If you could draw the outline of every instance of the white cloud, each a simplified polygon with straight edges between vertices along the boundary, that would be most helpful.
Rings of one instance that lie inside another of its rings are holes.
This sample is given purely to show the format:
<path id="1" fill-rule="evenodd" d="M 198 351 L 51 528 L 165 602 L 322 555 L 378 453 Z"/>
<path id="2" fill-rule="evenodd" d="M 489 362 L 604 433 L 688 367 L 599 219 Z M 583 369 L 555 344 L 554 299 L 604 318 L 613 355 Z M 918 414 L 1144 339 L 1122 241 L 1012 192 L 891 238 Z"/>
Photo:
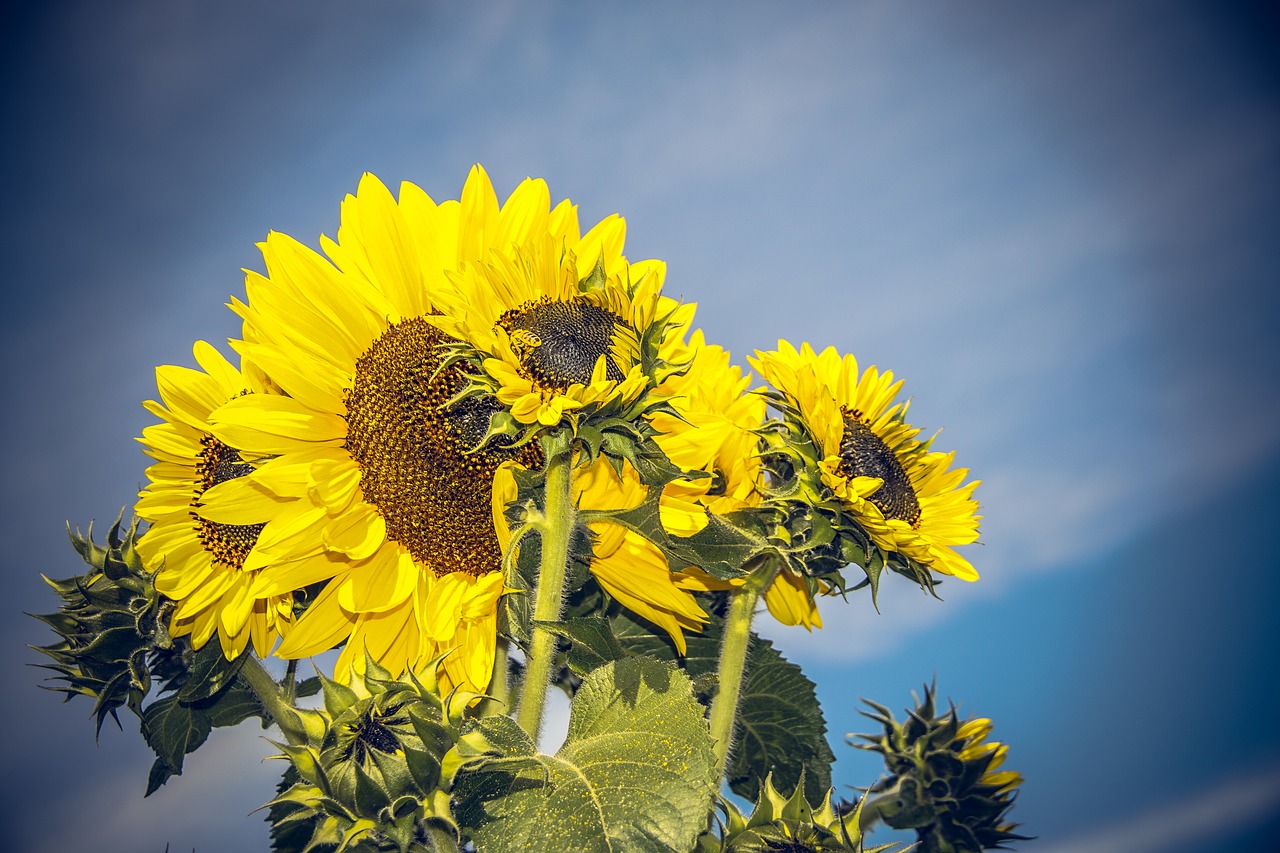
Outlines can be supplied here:
<path id="1" fill-rule="evenodd" d="M 1036 848 L 1038 853 L 1165 853 L 1170 849 L 1191 850 L 1197 844 L 1240 831 L 1268 817 L 1274 816 L 1280 808 L 1280 768 L 1273 768 L 1250 777 L 1238 778 L 1202 791 L 1187 799 L 1164 804 L 1123 822 L 1088 832 L 1048 846 Z"/>

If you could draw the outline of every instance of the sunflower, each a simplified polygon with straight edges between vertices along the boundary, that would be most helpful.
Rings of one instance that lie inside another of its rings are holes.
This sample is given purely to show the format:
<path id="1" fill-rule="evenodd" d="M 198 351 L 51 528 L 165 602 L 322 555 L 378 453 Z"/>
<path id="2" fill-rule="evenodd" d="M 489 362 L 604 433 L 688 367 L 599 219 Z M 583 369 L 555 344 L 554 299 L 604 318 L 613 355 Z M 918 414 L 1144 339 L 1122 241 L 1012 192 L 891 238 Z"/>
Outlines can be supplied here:
<path id="1" fill-rule="evenodd" d="M 861 372 L 853 355 L 840 356 L 832 346 L 817 354 L 807 342 L 799 349 L 781 340 L 777 351 L 757 352 L 751 363 L 784 396 L 814 442 L 819 455 L 817 465 L 821 479 L 877 545 L 889 552 L 898 552 L 929 569 L 966 580 L 979 578 L 971 563 L 957 553 L 954 546 L 972 543 L 978 538 L 978 503 L 972 496 L 980 481 L 965 482 L 969 470 L 951 467 L 955 454 L 931 451 L 931 441 L 917 440 L 920 430 L 905 421 L 907 403 L 893 403 L 902 385 L 889 370 L 881 374 L 874 365 Z"/>
<path id="2" fill-rule="evenodd" d="M 280 385 L 283 395 L 238 398 L 212 414 L 217 437 L 241 449 L 256 467 L 242 480 L 222 484 L 204 497 L 208 516 L 228 523 L 254 518 L 267 522 L 245 564 L 261 571 L 253 593 L 266 596 L 326 583 L 276 654 L 296 659 L 346 643 L 335 669 L 342 679 L 362 670 L 366 653 L 395 675 L 422 667 L 445 651 L 444 685 L 484 691 L 493 669 L 498 601 L 503 592 L 497 520 L 514 493 L 493 475 L 505 463 L 540 468 L 542 454 L 536 441 L 514 447 L 500 436 L 480 446 L 501 404 L 490 397 L 463 395 L 474 379 L 465 362 L 448 357 L 460 342 L 445 331 L 446 282 L 481 263 L 506 269 L 520 259 L 542 257 L 548 243 L 585 249 L 612 270 L 620 269 L 621 220 L 611 219 L 580 237 L 576 209 L 566 201 L 551 209 L 545 182 L 527 179 L 499 206 L 488 177 L 478 166 L 469 175 L 460 200 L 437 204 L 415 185 L 403 184 L 398 198 L 369 174 L 344 202 L 337 240 L 320 238 L 327 259 L 283 234 L 271 233 L 262 246 L 267 274 L 246 273 L 247 300 L 231 302 L 245 322 L 238 350 Z M 641 319 L 660 302 L 652 299 L 627 315 Z"/>
<path id="3" fill-rule="evenodd" d="M 658 433 L 654 440 L 672 461 L 686 470 L 701 471 L 710 476 L 697 479 L 679 479 L 666 486 L 660 506 L 663 523 L 671 532 L 686 536 L 698 532 L 706 523 L 706 512 L 721 514 L 760 505 L 762 468 L 758 450 L 758 430 L 764 419 L 766 400 L 749 391 L 753 378 L 731 362 L 729 351 L 706 343 L 701 329 L 691 334 L 688 347 L 692 355 L 688 370 L 665 381 L 656 391 L 670 402 L 673 413 L 658 412 L 649 419 Z M 764 591 L 765 602 L 771 614 L 783 624 L 822 628 L 822 624 L 808 580 L 783 569 Z M 737 584 L 717 580 L 705 578 L 707 589 L 729 589 Z"/>
<path id="4" fill-rule="evenodd" d="M 494 252 L 448 277 L 448 285 L 434 296 L 442 312 L 431 320 L 447 334 L 466 342 L 485 373 L 481 381 L 520 424 L 549 426 L 600 410 L 620 411 L 637 400 L 651 384 L 658 367 L 652 355 L 669 360 L 683 351 L 678 329 L 692 317 L 693 306 L 681 306 L 661 293 L 666 266 L 656 259 L 630 264 L 622 254 L 626 222 L 616 214 L 603 220 L 582 237 L 545 211 L 545 203 L 529 194 L 521 198 L 516 215 L 529 222 L 534 235 L 510 252 Z"/>
<path id="5" fill-rule="evenodd" d="M 236 449 L 211 435 L 207 420 L 212 410 L 237 397 L 266 395 L 269 390 L 262 378 L 240 372 L 210 345 L 200 340 L 194 346 L 194 356 L 201 370 L 168 365 L 156 369 L 158 391 L 163 402 L 147 401 L 143 405 L 163 422 L 144 428 L 140 441 L 156 462 L 147 468 L 148 486 L 140 492 L 135 512 L 151 526 L 136 546 L 148 569 L 155 572 L 155 589 L 177 603 L 168 629 L 173 636 L 190 635 L 194 646 L 200 649 L 216 632 L 226 658 L 236 658 L 251 640 L 257 654 L 267 656 L 278 637 L 288 629 L 293 619 L 292 596 L 287 592 L 259 597 L 250 592 L 257 573 L 245 567 L 245 561 L 262 528 L 262 524 L 225 524 L 202 517 L 202 495 L 219 484 L 245 476 L 251 469 Z"/>

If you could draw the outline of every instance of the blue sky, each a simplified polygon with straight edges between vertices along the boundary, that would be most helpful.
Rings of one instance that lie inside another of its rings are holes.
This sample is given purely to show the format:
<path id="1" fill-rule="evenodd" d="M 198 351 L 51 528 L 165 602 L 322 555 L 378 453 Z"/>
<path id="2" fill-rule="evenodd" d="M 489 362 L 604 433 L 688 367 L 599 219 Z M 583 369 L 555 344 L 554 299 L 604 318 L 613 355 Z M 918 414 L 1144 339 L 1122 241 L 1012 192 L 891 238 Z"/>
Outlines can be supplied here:
<path id="1" fill-rule="evenodd" d="M 1269 534 L 1280 467 L 1276 269 L 1280 192 L 1280 77 L 1273 62 L 1280 21 L 1261 4 L 1104 3 L 574 4 L 325 3 L 21 3 L 0 14 L 4 37 L 6 231 L 10 279 L 4 323 L 7 568 L 12 591 L 0 628 L 9 698 L 5 751 L 26 774 L 7 774 L 1 794 L 21 850 L 65 850 L 82 824 L 40 830 L 61 795 L 95 818 L 102 851 L 264 848 L 265 825 L 245 814 L 265 800 L 278 772 L 256 730 L 220 731 L 164 791 L 142 800 L 149 757 L 137 734 L 106 731 L 95 749 L 86 707 L 36 690 L 28 644 L 47 641 L 43 628 L 20 614 L 52 606 L 38 575 L 78 571 L 61 525 L 109 521 L 135 495 L 145 459 L 135 446 L 157 363 L 191 363 L 190 343 L 238 334 L 225 300 L 243 292 L 242 267 L 261 268 L 254 244 L 273 228 L 310 243 L 336 231 L 338 203 L 365 171 L 455 197 L 472 162 L 484 163 L 502 194 L 531 174 L 580 204 L 584 222 L 618 211 L 628 219 L 628 256 L 666 259 L 669 292 L 697 302 L 707 336 L 741 356 L 783 338 L 839 347 L 906 379 L 913 415 L 982 480 L 983 543 L 969 549 L 982 581 L 945 584 L 942 603 L 887 583 L 877 615 L 865 598 L 827 604 L 823 632 L 768 631 L 819 682 L 843 785 L 869 784 L 879 769 L 841 744 L 843 732 L 860 730 L 859 695 L 899 708 L 932 676 L 966 710 L 992 718 L 1028 782 L 1013 816 L 1041 839 L 1024 850 L 1239 851 L 1280 831 L 1280 737 L 1265 722 L 1276 702 L 1270 609 L 1280 598 Z"/>

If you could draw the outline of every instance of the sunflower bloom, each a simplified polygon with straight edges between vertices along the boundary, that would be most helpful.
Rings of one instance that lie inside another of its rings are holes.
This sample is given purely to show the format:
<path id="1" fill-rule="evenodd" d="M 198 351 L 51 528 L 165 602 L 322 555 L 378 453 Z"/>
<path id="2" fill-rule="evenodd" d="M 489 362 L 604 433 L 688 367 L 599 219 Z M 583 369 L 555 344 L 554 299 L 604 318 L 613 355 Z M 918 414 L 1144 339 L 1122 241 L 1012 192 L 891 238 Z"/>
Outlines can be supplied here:
<path id="1" fill-rule="evenodd" d="M 652 384 L 655 367 L 645 350 L 656 347 L 658 357 L 670 360 L 683 350 L 678 329 L 692 318 L 693 308 L 661 295 L 666 265 L 654 259 L 630 264 L 622 253 L 626 223 L 620 216 L 610 216 L 579 237 L 576 220 L 548 210 L 545 196 L 518 189 L 503 209 L 513 208 L 513 216 L 528 224 L 531 236 L 509 251 L 496 251 L 448 276 L 448 285 L 434 296 L 442 312 L 431 320 L 445 333 L 470 345 L 485 374 L 484 382 L 520 424 L 550 426 L 603 408 L 620 411 L 636 401 Z"/>
<path id="2" fill-rule="evenodd" d="M 260 597 L 250 592 L 258 573 L 244 564 L 263 526 L 259 524 L 220 523 L 201 516 L 203 495 L 218 484 L 244 477 L 252 469 L 235 448 L 212 436 L 208 422 L 210 412 L 231 400 L 245 395 L 264 395 L 269 391 L 262 379 L 240 372 L 210 345 L 202 341 L 193 346 L 199 370 L 169 365 L 157 368 L 157 385 L 162 402 L 146 401 L 143 405 L 162 422 L 144 428 L 140 441 L 156 462 L 147 468 L 148 486 L 141 491 L 136 507 L 138 516 L 150 522 L 150 528 L 136 546 L 148 569 L 155 572 L 155 589 L 177 603 L 168 629 L 173 636 L 190 636 L 195 647 L 200 648 L 216 633 L 226 658 L 235 659 L 251 641 L 258 656 L 265 656 L 294 620 L 290 591 Z"/>
<path id="3" fill-rule="evenodd" d="M 889 370 L 881 374 L 874 365 L 861 372 L 853 355 L 840 356 L 833 347 L 817 354 L 807 342 L 799 350 L 783 340 L 776 351 L 758 352 L 751 363 L 789 401 L 816 445 L 821 480 L 880 548 L 900 553 L 933 571 L 975 581 L 979 576 L 969 561 L 956 552 L 955 546 L 973 543 L 978 537 L 978 503 L 972 496 L 980 481 L 966 481 L 968 469 L 953 468 L 954 454 L 930 451 L 930 441 L 919 441 L 920 430 L 905 421 L 907 403 L 893 403 L 902 385 Z"/>

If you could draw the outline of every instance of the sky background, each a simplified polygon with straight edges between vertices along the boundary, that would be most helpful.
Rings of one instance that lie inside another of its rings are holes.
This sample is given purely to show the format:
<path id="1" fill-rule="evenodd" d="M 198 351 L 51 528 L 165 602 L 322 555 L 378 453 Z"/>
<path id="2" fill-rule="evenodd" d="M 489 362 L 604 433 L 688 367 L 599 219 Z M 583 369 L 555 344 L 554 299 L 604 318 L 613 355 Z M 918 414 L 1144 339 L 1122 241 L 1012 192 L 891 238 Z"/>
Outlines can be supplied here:
<path id="1" fill-rule="evenodd" d="M 22 614 L 55 607 L 38 573 L 62 577 L 82 570 L 63 525 L 107 524 L 134 499 L 146 461 L 133 439 L 150 420 L 138 402 L 154 396 L 154 365 L 191 362 L 191 342 L 239 334 L 226 299 L 243 293 L 243 268 L 262 269 L 255 244 L 274 228 L 315 247 L 364 171 L 419 184 L 437 199 L 456 197 L 472 163 L 485 164 L 502 198 L 526 175 L 546 178 L 554 198 L 573 198 L 585 224 L 617 211 L 628 219 L 627 255 L 668 261 L 668 293 L 696 302 L 706 336 L 742 357 L 781 338 L 840 348 L 905 378 L 913 416 L 982 481 L 983 542 L 966 550 L 983 579 L 945 584 L 937 602 L 898 578 L 885 581 L 878 615 L 865 596 L 825 603 L 823 632 L 762 627 L 819 685 L 843 793 L 880 775 L 878 762 L 843 745 L 845 732 L 870 730 L 856 709 L 863 695 L 900 711 L 929 679 L 970 714 L 992 717 L 1026 783 L 1012 816 L 1040 840 L 1016 848 L 1044 853 L 1269 851 L 1280 834 L 1280 736 L 1273 611 L 1280 599 L 1273 521 L 1280 510 L 1280 339 L 1276 271 L 1280 256 L 1280 17 L 1261 3 L 656 3 L 190 2 L 13 3 L 0 10 L 5 254 L 3 491 L 5 600 L 0 635 L 5 694 L 0 802 L 8 844 L 33 853 L 81 848 L 88 832 L 102 853 L 266 850 L 266 823 L 248 813 L 267 799 L 281 769 L 255 726 L 218 731 L 161 792 L 142 799 L 151 758 L 129 715 L 95 747 L 88 705 L 39 690 L 32 650 L 52 634 Z"/>

